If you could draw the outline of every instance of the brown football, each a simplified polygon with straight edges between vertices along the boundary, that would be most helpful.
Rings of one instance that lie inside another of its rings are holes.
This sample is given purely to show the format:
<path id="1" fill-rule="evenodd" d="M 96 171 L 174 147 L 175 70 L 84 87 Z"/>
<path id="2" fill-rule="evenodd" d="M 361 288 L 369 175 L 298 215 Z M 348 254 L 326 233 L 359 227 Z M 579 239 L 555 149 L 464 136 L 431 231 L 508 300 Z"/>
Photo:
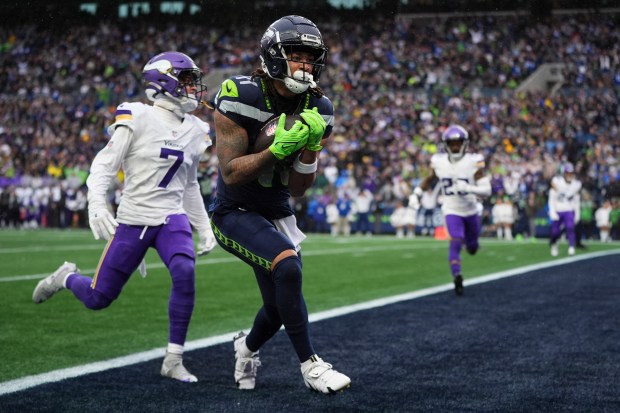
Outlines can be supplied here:
<path id="1" fill-rule="evenodd" d="M 275 135 L 275 131 L 277 127 L 279 119 L 278 115 L 265 123 L 259 132 L 253 145 L 249 149 L 249 153 L 258 153 L 269 147 L 273 142 Z M 299 120 L 305 123 L 305 121 L 297 114 L 293 115 L 287 115 L 285 126 L 287 130 L 292 127 L 296 120 Z"/>

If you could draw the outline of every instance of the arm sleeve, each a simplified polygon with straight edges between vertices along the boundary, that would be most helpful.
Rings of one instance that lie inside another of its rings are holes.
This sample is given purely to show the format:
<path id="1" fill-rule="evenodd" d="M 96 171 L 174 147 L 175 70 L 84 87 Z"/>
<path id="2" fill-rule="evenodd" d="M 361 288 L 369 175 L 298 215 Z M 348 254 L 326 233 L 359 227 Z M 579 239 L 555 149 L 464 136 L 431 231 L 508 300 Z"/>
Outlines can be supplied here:
<path id="1" fill-rule="evenodd" d="M 470 193 L 480 196 L 487 196 L 491 195 L 492 190 L 490 181 L 488 177 L 484 176 L 476 181 L 475 185 L 471 185 L 469 189 L 470 189 Z"/>
<path id="2" fill-rule="evenodd" d="M 133 132 L 129 127 L 120 127 L 115 129 L 114 133 L 108 145 L 97 154 L 91 165 L 89 177 L 87 178 L 88 196 L 89 209 L 95 209 L 106 208 L 106 194 L 112 180 L 118 172 L 130 145 Z"/>
<path id="3" fill-rule="evenodd" d="M 210 226 L 209 220 L 204 203 L 201 195 L 200 188 L 197 178 L 197 167 L 191 168 L 184 194 L 183 206 L 188 215 L 190 222 L 199 234 L 201 234 L 208 230 Z"/>
<path id="4" fill-rule="evenodd" d="M 549 214 L 552 215 L 556 213 L 556 211 L 557 191 L 552 187 L 549 191 L 548 204 Z"/>

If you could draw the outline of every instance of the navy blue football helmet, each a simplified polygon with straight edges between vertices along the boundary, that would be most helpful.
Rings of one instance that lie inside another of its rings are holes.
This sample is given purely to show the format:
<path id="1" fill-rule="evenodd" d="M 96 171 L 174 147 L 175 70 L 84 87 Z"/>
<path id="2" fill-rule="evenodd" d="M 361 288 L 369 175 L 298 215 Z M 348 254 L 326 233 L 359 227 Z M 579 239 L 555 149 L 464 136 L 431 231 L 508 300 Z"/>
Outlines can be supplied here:
<path id="1" fill-rule="evenodd" d="M 326 62 L 328 50 L 323 41 L 321 33 L 313 22 L 301 16 L 291 15 L 282 18 L 272 23 L 263 35 L 261 42 L 261 51 L 260 56 L 263 70 L 272 78 L 283 81 L 289 90 L 295 93 L 304 93 L 310 86 L 315 88 Z M 300 72 L 290 73 L 288 62 L 292 52 L 307 52 L 313 56 L 313 61 L 309 63 L 313 66 L 312 73 Z"/>

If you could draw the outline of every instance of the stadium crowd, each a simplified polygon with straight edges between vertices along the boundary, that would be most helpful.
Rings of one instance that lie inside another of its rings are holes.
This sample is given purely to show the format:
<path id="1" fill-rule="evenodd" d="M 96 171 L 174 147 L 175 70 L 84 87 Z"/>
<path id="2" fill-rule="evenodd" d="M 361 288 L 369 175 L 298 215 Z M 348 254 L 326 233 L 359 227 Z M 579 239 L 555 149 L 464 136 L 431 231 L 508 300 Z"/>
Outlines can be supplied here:
<path id="1" fill-rule="evenodd" d="M 374 219 L 373 233 L 383 231 L 381 224 L 397 203 L 407 203 L 408 196 L 428 172 L 430 156 L 441 149 L 440 136 L 444 126 L 454 122 L 468 126 L 474 150 L 485 155 L 495 194 L 483 211 L 486 228 L 493 228 L 492 207 L 498 197 L 515 206 L 514 233 L 535 237 L 536 220 L 543 219 L 548 183 L 562 162 L 572 162 L 582 183 L 582 238 L 595 236 L 594 211 L 608 199 L 612 204 L 611 239 L 620 240 L 620 138 L 620 31 L 616 15 L 560 15 L 548 20 L 533 20 L 531 16 L 514 14 L 505 16 L 412 18 L 404 16 L 359 23 L 335 19 L 319 24 L 331 53 L 320 86 L 334 102 L 337 122 L 330 143 L 321 155 L 317 181 L 309 196 L 294 200 L 300 226 L 307 231 L 329 232 L 328 206 L 336 204 L 339 216 L 357 222 L 359 217 Z M 229 28 L 142 20 L 126 22 L 101 21 L 96 24 L 74 23 L 69 31 L 35 25 L 3 26 L 0 33 L 0 225 L 11 227 L 53 227 L 86 226 L 85 182 L 93 156 L 107 143 L 106 127 L 113 122 L 114 108 L 122 101 L 139 99 L 142 92 L 140 78 L 144 61 L 161 50 L 181 50 L 192 56 L 206 73 L 228 68 L 247 75 L 258 65 L 256 50 L 257 27 L 238 30 Z M 563 87 L 554 95 L 538 92 L 517 92 L 517 86 L 545 62 L 565 62 Z M 207 203 L 215 189 L 216 157 L 207 152 L 201 165 L 203 195 Z M 418 215 L 418 227 L 426 234 L 439 222 L 433 206 L 423 202 Z M 200 108 L 196 114 L 211 123 L 212 113 Z M 118 204 L 118 190 L 109 193 L 111 208 Z M 373 201 L 360 200 L 360 194 L 370 193 Z"/>

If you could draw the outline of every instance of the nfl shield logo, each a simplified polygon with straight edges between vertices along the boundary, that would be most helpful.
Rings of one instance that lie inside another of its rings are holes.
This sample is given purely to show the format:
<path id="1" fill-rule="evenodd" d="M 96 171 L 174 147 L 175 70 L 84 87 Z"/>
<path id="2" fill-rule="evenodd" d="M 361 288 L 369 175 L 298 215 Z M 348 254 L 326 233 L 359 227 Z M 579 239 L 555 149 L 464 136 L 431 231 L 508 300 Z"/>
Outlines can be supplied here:
<path id="1" fill-rule="evenodd" d="M 265 132 L 266 135 L 269 136 L 275 135 L 275 131 L 277 127 L 277 122 L 272 122 L 268 127 Z"/>

